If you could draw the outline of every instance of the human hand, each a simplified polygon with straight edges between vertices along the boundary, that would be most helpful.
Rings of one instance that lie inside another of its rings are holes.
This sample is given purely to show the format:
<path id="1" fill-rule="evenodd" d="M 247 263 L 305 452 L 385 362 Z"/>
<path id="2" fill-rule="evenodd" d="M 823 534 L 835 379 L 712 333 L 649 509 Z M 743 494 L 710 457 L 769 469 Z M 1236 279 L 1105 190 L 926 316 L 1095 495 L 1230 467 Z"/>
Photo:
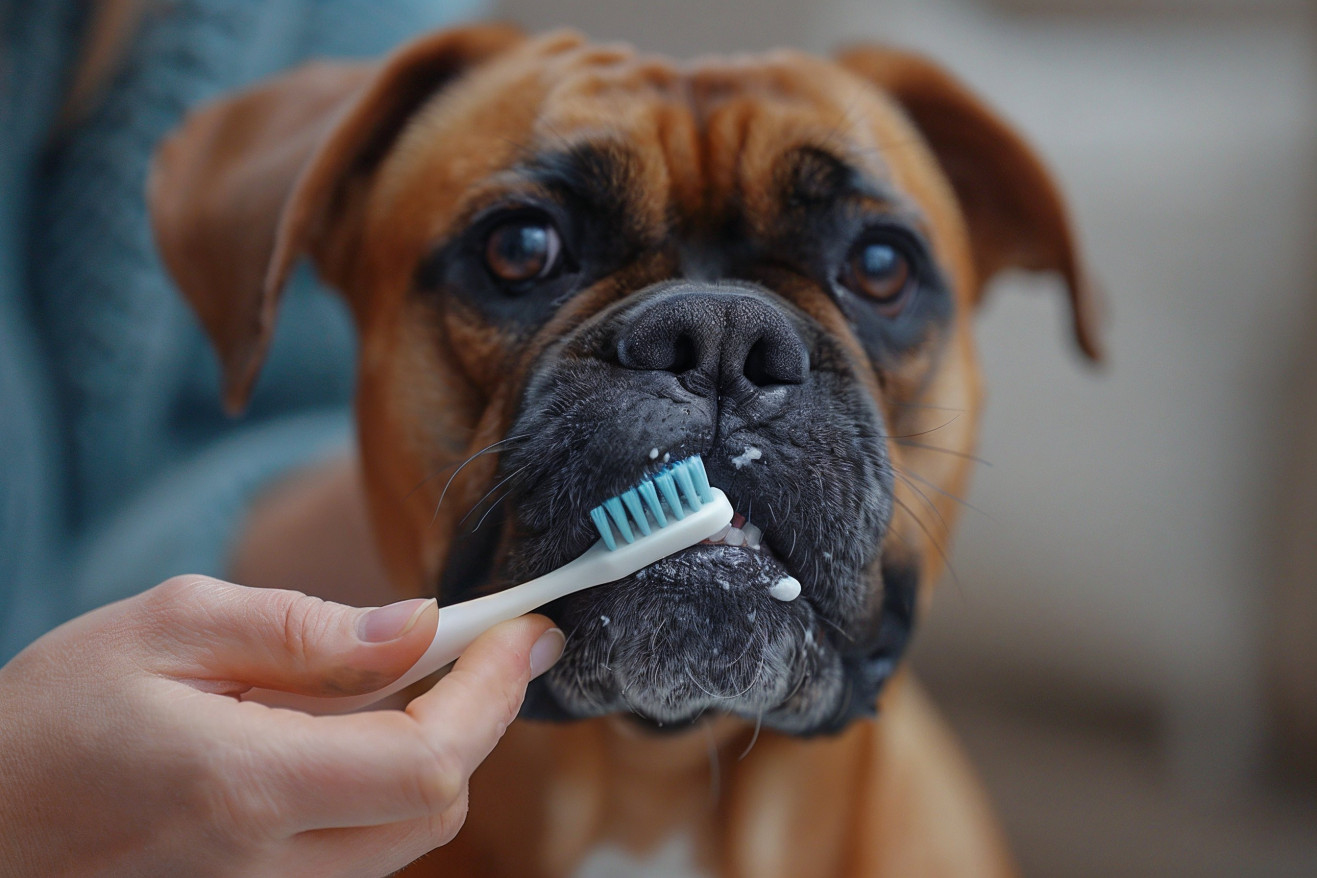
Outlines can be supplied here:
<path id="1" fill-rule="evenodd" d="M 332 604 L 294 592 L 248 588 L 190 575 L 78 618 L 38 639 L 0 671 L 0 875 L 386 875 L 453 837 L 465 819 L 468 779 L 517 714 L 528 681 L 558 659 L 564 639 L 543 616 L 528 616 L 498 625 L 475 642 L 446 677 L 402 710 L 319 717 L 240 701 L 235 697 L 254 685 L 322 695 L 370 692 L 396 678 L 418 659 L 434 635 L 438 614 L 433 601 L 409 601 L 372 611 Z"/>

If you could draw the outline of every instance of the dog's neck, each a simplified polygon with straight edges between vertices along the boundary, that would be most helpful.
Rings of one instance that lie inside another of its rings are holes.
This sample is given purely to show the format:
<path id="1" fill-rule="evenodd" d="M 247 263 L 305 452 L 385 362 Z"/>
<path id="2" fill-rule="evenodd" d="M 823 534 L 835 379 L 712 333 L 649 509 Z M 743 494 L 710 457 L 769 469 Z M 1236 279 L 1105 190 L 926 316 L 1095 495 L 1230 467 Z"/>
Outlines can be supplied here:
<path id="1" fill-rule="evenodd" d="M 602 722 L 602 736 L 610 750 L 609 757 L 612 764 L 641 774 L 664 775 L 674 773 L 710 772 L 724 752 L 739 744 L 744 747 L 753 732 L 753 724 L 731 716 L 721 716 L 701 721 L 686 730 L 671 733 L 648 730 L 621 716 L 610 716 Z"/>
<path id="2" fill-rule="evenodd" d="M 720 811 L 726 806 L 726 773 L 748 746 L 755 732 L 753 723 L 726 717 L 705 721 L 683 732 L 652 733 L 619 716 L 564 724 L 524 721 L 514 723 L 491 759 L 476 773 L 480 783 L 473 783 L 471 813 L 483 815 L 481 821 L 473 821 L 456 840 L 459 845 L 471 844 L 482 851 L 481 856 L 509 857 L 510 875 L 524 866 L 523 855 L 506 846 L 509 837 L 537 850 L 533 858 L 546 866 L 546 874 L 570 874 L 588 852 L 604 842 L 640 855 L 651 853 L 673 836 L 688 835 L 696 849 L 709 843 L 707 828 L 721 823 Z M 481 791 L 499 791 L 484 799 Z M 537 808 L 525 808 L 527 802 L 539 803 Z M 482 829 L 493 829 L 483 838 Z"/>
<path id="3" fill-rule="evenodd" d="M 755 723 L 732 718 L 709 720 L 682 732 L 654 734 L 618 716 L 564 724 L 518 721 L 473 780 L 470 813 L 476 816 L 456 839 L 450 854 L 477 862 L 499 861 L 502 874 L 573 875 L 590 853 L 604 846 L 641 859 L 659 855 L 677 838 L 702 870 L 714 875 L 727 857 L 764 867 L 747 873 L 780 876 L 827 874 L 837 865 L 828 858 L 804 866 L 792 859 L 791 839 L 797 830 L 828 840 L 845 831 L 846 823 L 835 819 L 838 803 L 854 802 L 857 786 L 875 766 L 873 752 L 865 762 L 860 755 L 880 733 L 879 724 L 858 720 L 836 737 L 826 736 L 808 743 L 765 729 L 756 735 Z M 765 812 L 765 802 L 780 803 Z M 780 860 L 771 870 L 764 864 Z"/>
<path id="4" fill-rule="evenodd" d="M 649 731 L 622 717 L 609 717 L 591 724 L 597 748 L 598 763 L 604 775 L 597 791 L 600 818 L 607 827 L 606 835 L 622 846 L 637 851 L 648 851 L 687 822 L 693 826 L 706 823 L 720 807 L 724 769 L 744 752 L 754 733 L 754 725 L 729 716 L 703 721 L 686 731 L 666 733 Z"/>

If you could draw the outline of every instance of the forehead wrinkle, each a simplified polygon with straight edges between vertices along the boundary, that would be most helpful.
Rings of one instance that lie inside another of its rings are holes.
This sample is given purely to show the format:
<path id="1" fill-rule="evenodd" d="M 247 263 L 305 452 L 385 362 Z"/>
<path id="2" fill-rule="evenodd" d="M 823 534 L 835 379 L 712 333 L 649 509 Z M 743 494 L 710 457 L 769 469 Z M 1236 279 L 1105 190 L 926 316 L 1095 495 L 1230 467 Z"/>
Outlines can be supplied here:
<path id="1" fill-rule="evenodd" d="M 672 225 L 674 204 L 687 199 L 700 165 L 689 108 L 681 84 L 668 65 L 641 58 L 589 70 L 552 89 L 536 126 L 536 135 L 546 150 L 562 152 L 605 149 L 625 158 L 627 186 L 619 187 L 628 198 L 633 222 L 655 234 L 666 232 Z"/>
<path id="2" fill-rule="evenodd" d="M 512 175 L 532 181 L 536 187 L 569 197 L 600 210 L 616 206 L 618 201 L 630 200 L 631 192 L 626 184 L 633 158 L 627 146 L 610 138 L 597 140 L 587 139 L 568 145 L 537 152 L 511 171 Z"/>
<path id="3" fill-rule="evenodd" d="M 691 62 L 689 74 L 694 114 L 701 124 L 705 153 L 709 160 L 708 184 L 711 199 L 740 210 L 749 230 L 763 234 L 769 231 L 764 224 L 783 208 L 781 182 L 794 153 L 812 146 L 829 155 L 856 156 L 850 163 L 867 171 L 863 178 L 870 181 L 889 177 L 870 132 L 877 99 L 873 90 L 842 75 L 832 65 L 790 50 L 761 55 Z M 875 186 L 859 194 L 884 198 L 892 194 Z"/>
<path id="4" fill-rule="evenodd" d="M 782 207 L 771 183 L 792 146 L 818 145 L 862 158 L 867 180 L 887 176 L 866 120 L 872 122 L 871 92 L 825 63 L 794 52 L 677 62 L 608 48 L 601 51 L 581 48 L 554 59 L 542 111 L 535 125 L 535 139 L 558 143 L 564 150 L 576 143 L 607 139 L 628 143 L 640 169 L 636 180 L 646 185 L 647 226 L 714 232 L 733 212 L 766 221 Z M 874 187 L 859 194 L 885 199 L 891 194 Z"/>
<path id="5" fill-rule="evenodd" d="M 917 202 L 909 197 L 888 178 L 877 177 L 866 168 L 814 145 L 805 145 L 784 153 L 781 160 L 786 176 L 783 197 L 789 205 L 827 211 L 843 207 L 870 214 L 880 214 L 907 224 L 926 235 L 932 234 L 927 215 Z M 833 170 L 830 181 L 816 178 Z M 830 167 L 818 168 L 820 162 L 828 163 Z M 814 179 L 802 180 L 809 173 Z"/>

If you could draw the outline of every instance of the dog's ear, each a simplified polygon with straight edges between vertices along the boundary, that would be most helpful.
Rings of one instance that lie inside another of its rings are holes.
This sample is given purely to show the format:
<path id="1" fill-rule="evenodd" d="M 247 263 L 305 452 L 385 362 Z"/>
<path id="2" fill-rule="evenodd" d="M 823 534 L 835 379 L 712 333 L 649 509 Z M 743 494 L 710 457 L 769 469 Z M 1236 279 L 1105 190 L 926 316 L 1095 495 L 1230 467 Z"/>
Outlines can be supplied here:
<path id="1" fill-rule="evenodd" d="M 968 225 L 980 288 L 993 275 L 1006 267 L 1058 272 L 1068 288 L 1077 345 L 1093 361 L 1102 359 L 1098 296 L 1083 268 L 1066 209 L 1056 183 L 1035 153 L 1006 123 L 985 106 L 980 99 L 939 66 L 919 56 L 887 48 L 857 47 L 840 52 L 838 63 L 879 87 L 901 106 L 928 143 L 952 185 Z"/>
<path id="2" fill-rule="evenodd" d="M 403 47 L 379 64 L 316 62 L 194 111 L 157 149 L 147 189 L 153 228 L 164 262 L 209 334 L 222 363 L 225 406 L 234 413 L 244 408 L 270 343 L 279 297 L 294 264 L 326 229 L 348 178 L 369 171 L 380 160 L 414 111 L 439 89 L 475 65 L 523 40 L 520 31 L 505 25 L 481 25 L 440 32 Z"/>

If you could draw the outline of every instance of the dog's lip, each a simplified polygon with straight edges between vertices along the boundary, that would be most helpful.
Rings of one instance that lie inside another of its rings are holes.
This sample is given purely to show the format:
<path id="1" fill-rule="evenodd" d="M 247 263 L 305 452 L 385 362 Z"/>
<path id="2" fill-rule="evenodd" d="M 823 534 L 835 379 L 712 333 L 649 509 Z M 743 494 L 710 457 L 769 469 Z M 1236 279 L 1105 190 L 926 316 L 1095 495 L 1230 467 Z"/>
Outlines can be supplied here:
<path id="1" fill-rule="evenodd" d="M 662 564 L 664 560 L 701 549 L 713 548 L 733 552 L 738 551 L 761 554 L 781 568 L 785 575 L 798 580 L 795 571 L 791 569 L 784 557 L 776 551 L 768 533 L 734 508 L 733 517 L 730 523 L 711 537 L 672 553 L 664 558 L 656 561 L 655 565 Z"/>
<path id="2" fill-rule="evenodd" d="M 772 551 L 765 546 L 755 549 L 745 546 L 735 546 L 730 544 L 705 540 L 672 553 L 645 567 L 633 575 L 641 578 L 662 568 L 665 563 L 675 559 L 695 555 L 707 555 L 714 558 L 721 557 L 731 559 L 741 555 L 757 555 L 781 572 L 790 575 L 783 561 Z M 727 582 L 718 582 L 725 591 L 731 589 L 731 584 Z"/>

